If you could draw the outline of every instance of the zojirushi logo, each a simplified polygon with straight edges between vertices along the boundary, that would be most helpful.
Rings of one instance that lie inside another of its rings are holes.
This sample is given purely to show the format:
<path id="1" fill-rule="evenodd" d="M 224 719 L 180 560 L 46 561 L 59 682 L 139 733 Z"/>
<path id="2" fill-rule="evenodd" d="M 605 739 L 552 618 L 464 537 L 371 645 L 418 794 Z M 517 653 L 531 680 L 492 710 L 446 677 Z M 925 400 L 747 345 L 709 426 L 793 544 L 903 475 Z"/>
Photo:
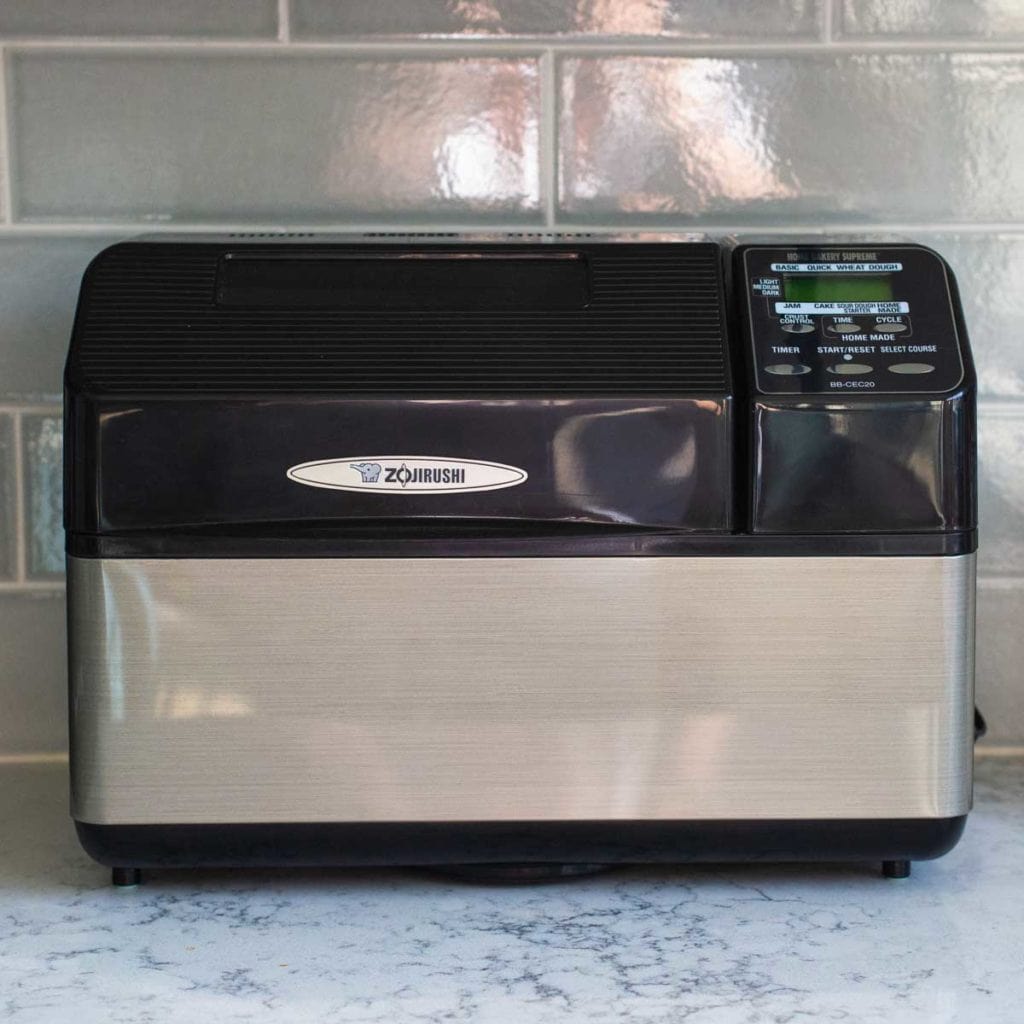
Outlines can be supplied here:
<path id="1" fill-rule="evenodd" d="M 432 467 L 410 469 L 404 462 L 400 467 L 384 466 L 385 482 L 397 482 L 403 487 L 416 483 L 461 484 L 466 480 L 466 468 L 442 468 Z"/>
<path id="2" fill-rule="evenodd" d="M 428 494 L 493 490 L 519 485 L 528 480 L 528 473 L 519 467 L 479 460 L 424 456 L 371 456 L 347 458 L 336 458 L 298 464 L 288 469 L 287 476 L 295 482 L 311 486 L 338 490 Z"/>

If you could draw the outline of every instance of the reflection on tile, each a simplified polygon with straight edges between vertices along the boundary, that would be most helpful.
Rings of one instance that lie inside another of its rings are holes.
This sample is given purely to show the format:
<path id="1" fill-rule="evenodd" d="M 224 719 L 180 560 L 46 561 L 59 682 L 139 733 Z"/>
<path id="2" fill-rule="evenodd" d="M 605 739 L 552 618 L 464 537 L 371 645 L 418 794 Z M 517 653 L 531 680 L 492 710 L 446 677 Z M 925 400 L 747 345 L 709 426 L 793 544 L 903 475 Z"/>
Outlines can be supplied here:
<path id="1" fill-rule="evenodd" d="M 233 0 L 229 3 L 206 0 L 178 0 L 158 2 L 140 2 L 136 0 L 5 0 L 0 6 L 0 34 L 10 36 L 98 36 L 277 37 L 277 0 Z"/>
<path id="2" fill-rule="evenodd" d="M 111 237 L 9 237 L 0 237 L 0 361 L 0 397 L 28 400 L 59 400 L 62 388 L 62 371 L 82 276 L 92 256 L 116 240 Z"/>
<path id="3" fill-rule="evenodd" d="M 0 594 L 0 709 L 0 754 L 32 753 L 67 750 L 67 708 L 64 595 L 60 591 L 50 594 Z"/>
<path id="4" fill-rule="evenodd" d="M 995 397 L 1024 397 L 1024 346 L 1020 343 L 1024 332 L 1024 234 L 996 233 L 979 233 L 963 234 L 915 232 L 914 239 L 931 246 L 943 255 L 954 271 L 959 287 L 982 394 Z"/>
<path id="5" fill-rule="evenodd" d="M 839 31 L 847 36 L 898 36 L 915 35 L 936 37 L 985 38 L 998 39 L 1024 35 L 1024 5 L 1018 0 L 841 0 Z"/>
<path id="6" fill-rule="evenodd" d="M 22 417 L 23 454 L 25 471 L 25 510 L 28 574 L 34 579 L 60 579 L 64 572 L 64 537 L 62 521 L 62 419 L 56 415 L 26 415 Z"/>
<path id="7" fill-rule="evenodd" d="M 578 35 L 625 37 L 665 36 L 695 39 L 787 37 L 816 36 L 825 0 L 613 0 L 430 0 L 376 0 L 372 3 L 339 3 L 335 0 L 292 0 L 291 26 L 295 37 L 368 35 L 407 36 Z"/>
<path id="8" fill-rule="evenodd" d="M 1024 577 L 1024 403 L 989 405 L 982 403 L 979 409 L 979 571 L 990 574 L 1016 575 Z"/>
<path id="9" fill-rule="evenodd" d="M 537 219 L 539 208 L 538 129 L 538 74 L 533 57 L 414 60 L 369 60 L 320 55 L 311 57 L 210 54 L 45 53 L 31 50 L 12 57 L 12 118 L 18 143 L 15 174 L 17 215 L 29 219 L 140 219 L 210 221 L 262 217 L 273 222 L 320 219 L 366 219 L 413 222 L 435 219 Z"/>
<path id="10" fill-rule="evenodd" d="M 989 725 L 987 743 L 1024 744 L 1024 686 L 1021 681 L 1024 659 L 1024 588 L 1019 581 L 993 580 L 979 586 L 977 615 L 976 700 Z"/>
<path id="11" fill-rule="evenodd" d="M 16 574 L 16 556 L 15 489 L 16 458 L 12 417 L 6 414 L 0 414 L 0 580 L 11 580 Z"/>
<path id="12" fill-rule="evenodd" d="M 561 68 L 560 202 L 567 217 L 575 221 L 775 221 L 797 217 L 811 222 L 990 218 L 1005 220 L 1024 215 L 1024 62 L 1018 55 L 920 53 L 742 59 L 635 57 L 594 57 L 566 59 Z"/>

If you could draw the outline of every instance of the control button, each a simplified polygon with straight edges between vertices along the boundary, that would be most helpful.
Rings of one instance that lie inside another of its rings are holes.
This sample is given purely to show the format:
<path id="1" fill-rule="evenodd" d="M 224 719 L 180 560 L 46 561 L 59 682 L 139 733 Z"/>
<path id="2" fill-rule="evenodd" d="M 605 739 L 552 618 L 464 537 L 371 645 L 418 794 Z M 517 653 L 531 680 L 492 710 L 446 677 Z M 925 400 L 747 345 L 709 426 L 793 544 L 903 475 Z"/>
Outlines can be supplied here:
<path id="1" fill-rule="evenodd" d="M 908 324 L 901 322 L 896 322 L 892 323 L 877 323 L 873 326 L 872 330 L 877 333 L 898 334 L 906 331 L 910 328 Z"/>
<path id="2" fill-rule="evenodd" d="M 833 333 L 842 334 L 860 332 L 864 329 L 857 323 L 836 323 L 829 326 L 828 330 Z"/>
<path id="3" fill-rule="evenodd" d="M 842 375 L 861 375 L 873 372 L 873 367 L 867 364 L 852 362 L 843 362 L 827 367 L 830 373 Z"/>
<path id="4" fill-rule="evenodd" d="M 901 374 L 924 374 L 934 371 L 934 366 L 926 363 L 900 363 L 889 366 L 890 372 Z"/>
<path id="5" fill-rule="evenodd" d="M 780 324 L 782 330 L 788 333 L 798 334 L 809 333 L 815 329 L 814 323 L 798 322 L 790 322 Z"/>
<path id="6" fill-rule="evenodd" d="M 805 374 L 810 372 L 811 368 L 805 364 L 797 363 L 783 363 L 769 365 L 765 367 L 765 371 L 770 374 L 784 376 Z"/>

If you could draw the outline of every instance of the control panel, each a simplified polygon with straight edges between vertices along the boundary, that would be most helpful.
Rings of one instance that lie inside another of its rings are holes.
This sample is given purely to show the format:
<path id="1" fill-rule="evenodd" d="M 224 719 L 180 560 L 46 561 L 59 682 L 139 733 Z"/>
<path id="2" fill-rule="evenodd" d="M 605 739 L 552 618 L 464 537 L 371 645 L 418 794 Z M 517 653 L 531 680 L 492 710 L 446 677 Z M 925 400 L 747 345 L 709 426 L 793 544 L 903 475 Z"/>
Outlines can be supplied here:
<path id="1" fill-rule="evenodd" d="M 919 246 L 867 245 L 860 247 L 751 247 L 743 253 L 756 389 L 765 394 L 946 392 L 959 386 L 964 373 L 945 264 L 932 252 Z"/>

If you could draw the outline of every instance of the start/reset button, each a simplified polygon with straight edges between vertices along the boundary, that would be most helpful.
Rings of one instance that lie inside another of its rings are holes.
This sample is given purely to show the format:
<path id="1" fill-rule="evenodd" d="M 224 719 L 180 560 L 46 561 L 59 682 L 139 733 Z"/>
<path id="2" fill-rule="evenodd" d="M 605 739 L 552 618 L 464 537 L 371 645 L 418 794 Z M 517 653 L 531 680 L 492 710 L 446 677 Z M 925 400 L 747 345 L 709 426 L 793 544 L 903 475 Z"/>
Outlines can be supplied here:
<path id="1" fill-rule="evenodd" d="M 843 362 L 832 365 L 828 367 L 830 373 L 842 375 L 861 375 L 870 373 L 874 370 L 871 365 L 855 362 Z"/>

